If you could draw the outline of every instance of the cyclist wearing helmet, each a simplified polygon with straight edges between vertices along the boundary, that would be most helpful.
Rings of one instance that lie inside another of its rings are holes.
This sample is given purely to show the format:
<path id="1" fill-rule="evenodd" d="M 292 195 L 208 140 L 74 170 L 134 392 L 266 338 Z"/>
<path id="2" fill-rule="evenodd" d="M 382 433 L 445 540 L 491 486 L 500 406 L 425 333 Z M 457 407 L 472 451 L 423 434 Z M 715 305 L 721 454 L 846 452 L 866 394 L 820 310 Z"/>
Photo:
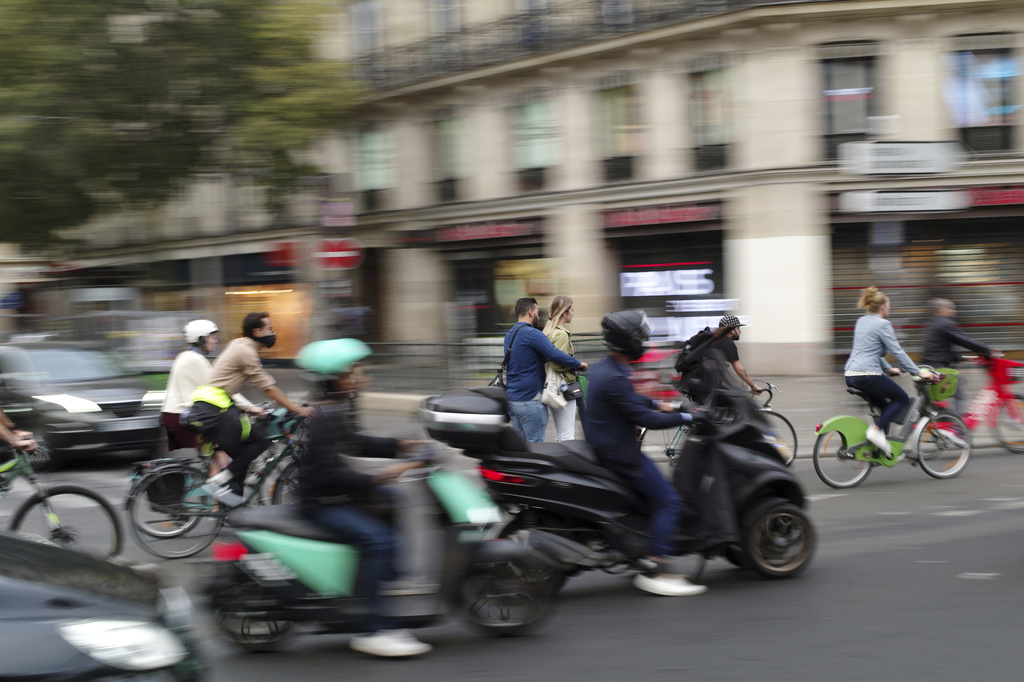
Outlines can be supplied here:
<path id="1" fill-rule="evenodd" d="M 368 345 L 356 339 L 336 339 L 313 342 L 302 348 L 296 358 L 296 365 L 307 371 L 305 378 L 312 380 L 325 402 L 317 406 L 309 423 L 307 452 L 300 470 L 297 490 L 301 513 L 312 522 L 333 534 L 342 542 L 357 546 L 368 569 L 360 572 L 362 583 L 357 590 L 367 599 L 369 611 L 366 634 L 357 635 L 350 640 L 350 648 L 372 655 L 392 657 L 417 655 L 428 652 L 433 647 L 416 639 L 405 630 L 387 630 L 380 597 L 380 582 L 396 579 L 395 558 L 399 538 L 391 526 L 360 503 L 368 500 L 382 486 L 392 481 L 406 471 L 419 466 L 418 462 L 403 462 L 390 465 L 371 475 L 351 468 L 342 455 L 391 458 L 423 441 L 403 441 L 362 435 L 348 430 L 345 424 L 344 408 L 337 402 L 357 387 L 352 367 L 372 353 Z"/>
<path id="2" fill-rule="evenodd" d="M 635 392 L 629 378 L 631 363 L 643 355 L 650 332 L 646 316 L 641 310 L 608 313 L 602 320 L 602 329 L 608 356 L 593 367 L 588 378 L 588 399 L 585 438 L 602 464 L 622 477 L 648 502 L 651 508 L 649 531 L 650 538 L 648 559 L 654 564 L 650 575 L 638 574 L 633 582 L 639 589 L 665 596 L 689 596 L 704 593 L 707 587 L 691 584 L 684 576 L 665 573 L 682 510 L 682 502 L 677 492 L 649 457 L 643 454 L 635 434 L 636 425 L 656 429 L 674 428 L 692 421 L 691 415 L 677 412 L 672 405 L 656 401 Z"/>

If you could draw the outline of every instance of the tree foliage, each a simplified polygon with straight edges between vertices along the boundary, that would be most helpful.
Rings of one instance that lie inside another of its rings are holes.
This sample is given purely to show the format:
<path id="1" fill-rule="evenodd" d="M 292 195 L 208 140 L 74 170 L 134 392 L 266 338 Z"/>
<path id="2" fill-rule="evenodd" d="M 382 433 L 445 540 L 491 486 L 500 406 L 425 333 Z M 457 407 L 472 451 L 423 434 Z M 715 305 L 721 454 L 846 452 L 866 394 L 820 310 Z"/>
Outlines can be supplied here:
<path id="1" fill-rule="evenodd" d="M 79 225 L 100 210 L 162 201 L 171 196 L 185 178 L 200 173 L 244 173 L 269 186 L 271 199 L 279 199 L 313 170 L 296 161 L 295 152 L 307 148 L 316 136 L 340 124 L 361 93 L 344 62 L 314 56 L 317 39 L 339 4 L 322 0 L 4 0 L 0 5 L 0 241 L 45 243 L 54 229 Z"/>

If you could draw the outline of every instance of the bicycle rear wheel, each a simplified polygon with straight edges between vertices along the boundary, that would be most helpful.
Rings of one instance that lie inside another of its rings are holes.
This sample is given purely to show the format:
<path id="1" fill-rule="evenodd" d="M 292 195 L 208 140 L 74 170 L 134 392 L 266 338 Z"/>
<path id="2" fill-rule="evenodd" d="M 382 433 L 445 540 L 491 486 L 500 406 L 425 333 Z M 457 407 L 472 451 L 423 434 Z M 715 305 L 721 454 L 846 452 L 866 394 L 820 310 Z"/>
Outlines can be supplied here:
<path id="1" fill-rule="evenodd" d="M 194 555 L 212 543 L 224 523 L 224 515 L 215 508 L 215 500 L 201 488 L 206 476 L 191 468 L 161 470 L 152 474 L 140 483 L 128 503 L 129 524 L 133 537 L 148 553 L 165 558 L 181 558 Z"/>
<path id="2" fill-rule="evenodd" d="M 935 478 L 950 478 L 959 474 L 968 465 L 972 451 L 972 435 L 963 420 L 957 415 L 951 412 L 941 412 L 915 429 L 912 452 L 916 454 L 919 465 L 926 473 Z"/>
<path id="3" fill-rule="evenodd" d="M 815 443 L 813 454 L 813 462 L 815 470 L 821 480 L 832 488 L 840 489 L 853 487 L 863 482 L 870 473 L 872 468 L 871 463 L 855 459 L 853 452 L 848 450 L 844 435 L 836 430 L 819 435 Z"/>
<path id="4" fill-rule="evenodd" d="M 37 492 L 23 503 L 12 518 L 11 529 L 36 534 L 66 547 L 105 557 L 116 556 L 121 550 L 121 530 L 114 507 L 95 491 L 72 485 L 59 485 L 47 488 L 45 498 Z M 51 528 L 51 522 L 57 525 Z"/>
<path id="5" fill-rule="evenodd" d="M 300 463 L 296 460 L 292 459 L 286 465 L 273 482 L 271 486 L 271 504 L 278 505 L 293 505 L 298 503 L 297 487 L 298 485 L 298 474 Z"/>
<path id="6" fill-rule="evenodd" d="M 764 417 L 772 431 L 780 442 L 785 445 L 788 450 L 788 456 L 783 456 L 783 462 L 786 466 L 790 466 L 796 460 L 798 443 L 797 436 L 795 429 L 789 420 L 781 414 L 776 412 L 763 410 L 759 413 Z"/>
<path id="7" fill-rule="evenodd" d="M 642 451 L 649 455 L 654 455 L 656 459 L 659 455 L 665 457 L 670 465 L 674 466 L 686 440 L 689 429 L 689 423 L 676 428 L 653 430 L 644 429 L 638 436 L 638 441 Z"/>
<path id="8" fill-rule="evenodd" d="M 1015 395 L 1013 400 L 1005 402 L 999 408 L 996 419 L 996 429 L 997 435 L 1003 446 L 1011 452 L 1019 454 L 1024 452 L 1024 397 Z"/>

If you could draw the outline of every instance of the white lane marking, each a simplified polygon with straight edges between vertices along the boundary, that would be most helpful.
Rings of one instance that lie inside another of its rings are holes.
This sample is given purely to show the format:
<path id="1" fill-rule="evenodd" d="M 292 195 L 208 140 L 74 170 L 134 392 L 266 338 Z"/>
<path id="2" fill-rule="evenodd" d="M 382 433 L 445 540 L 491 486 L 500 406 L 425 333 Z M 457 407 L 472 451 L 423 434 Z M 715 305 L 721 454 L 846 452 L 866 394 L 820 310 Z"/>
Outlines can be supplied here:
<path id="1" fill-rule="evenodd" d="M 891 516 L 908 515 L 912 514 L 915 512 L 907 511 L 881 511 L 879 512 L 875 512 L 876 515 L 884 515 Z"/>
<path id="2" fill-rule="evenodd" d="M 957 577 L 962 579 L 979 580 L 990 580 L 1000 576 L 1002 574 L 994 573 L 972 573 L 960 573 Z"/>
<path id="3" fill-rule="evenodd" d="M 805 498 L 809 501 L 814 502 L 840 497 L 848 496 L 848 493 L 838 493 L 836 494 L 822 494 L 810 495 Z"/>
<path id="4" fill-rule="evenodd" d="M 983 498 L 982 502 L 983 501 L 990 502 L 1024 502 L 1024 498 L 1014 497 L 1009 498 Z"/>
<path id="5" fill-rule="evenodd" d="M 924 548 L 919 546 L 917 547 L 894 547 L 890 549 L 897 550 L 919 550 Z"/>
<path id="6" fill-rule="evenodd" d="M 1010 502 L 1002 503 L 998 504 L 996 508 L 1004 510 L 1024 509 L 1024 501 L 1018 501 L 1014 502 Z"/>
<path id="7" fill-rule="evenodd" d="M 926 564 L 944 564 L 949 563 L 948 560 L 916 560 L 915 563 Z"/>
<path id="8" fill-rule="evenodd" d="M 953 510 L 934 512 L 930 515 L 937 516 L 958 517 L 962 517 L 974 515 L 987 511 L 982 509 L 974 509 L 972 510 Z"/>

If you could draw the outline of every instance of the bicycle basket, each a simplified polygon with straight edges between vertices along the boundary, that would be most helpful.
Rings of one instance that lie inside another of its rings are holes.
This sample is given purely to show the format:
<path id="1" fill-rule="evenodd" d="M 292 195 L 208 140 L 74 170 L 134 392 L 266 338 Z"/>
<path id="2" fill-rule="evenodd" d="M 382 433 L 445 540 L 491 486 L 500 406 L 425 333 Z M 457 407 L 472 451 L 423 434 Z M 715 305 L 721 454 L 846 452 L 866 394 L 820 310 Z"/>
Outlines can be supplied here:
<path id="1" fill-rule="evenodd" d="M 157 507 L 170 505 L 180 501 L 183 495 L 185 486 L 185 473 L 169 472 L 161 475 L 147 487 L 146 494 L 153 511 L 159 511 Z"/>
<path id="2" fill-rule="evenodd" d="M 947 400 L 955 396 L 959 370 L 948 368 L 943 368 L 935 371 L 946 376 L 936 384 L 929 385 L 926 389 L 926 393 L 929 399 L 934 402 Z"/>

